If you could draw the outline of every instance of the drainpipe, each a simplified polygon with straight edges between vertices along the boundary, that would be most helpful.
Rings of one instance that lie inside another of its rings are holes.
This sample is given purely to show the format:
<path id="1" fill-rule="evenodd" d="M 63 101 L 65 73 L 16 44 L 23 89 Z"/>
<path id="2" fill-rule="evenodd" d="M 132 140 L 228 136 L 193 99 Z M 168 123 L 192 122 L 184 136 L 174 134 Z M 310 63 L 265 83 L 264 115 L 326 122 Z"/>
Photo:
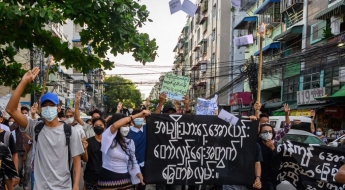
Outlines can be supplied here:
<path id="1" fill-rule="evenodd" d="M 307 41 L 307 35 L 308 19 L 308 0 L 304 0 L 303 7 L 303 22 L 302 39 L 302 52 L 304 52 L 306 47 Z M 305 66 L 305 62 L 301 62 L 301 70 L 304 70 Z"/>

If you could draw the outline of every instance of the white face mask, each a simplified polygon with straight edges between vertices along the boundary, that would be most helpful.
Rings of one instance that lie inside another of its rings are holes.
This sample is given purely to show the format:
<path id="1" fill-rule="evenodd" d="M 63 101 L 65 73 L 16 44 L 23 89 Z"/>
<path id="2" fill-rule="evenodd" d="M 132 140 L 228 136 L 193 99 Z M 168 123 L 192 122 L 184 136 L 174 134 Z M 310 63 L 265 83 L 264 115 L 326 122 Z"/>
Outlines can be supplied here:
<path id="1" fill-rule="evenodd" d="M 23 114 L 24 116 L 29 117 L 29 115 L 27 114 Z"/>
<path id="2" fill-rule="evenodd" d="M 268 132 L 266 133 L 261 133 L 261 135 L 260 135 L 263 140 L 267 141 L 272 139 L 273 135 L 273 134 Z"/>
<path id="3" fill-rule="evenodd" d="M 9 126 L 10 126 L 15 122 L 8 122 Z"/>
<path id="4" fill-rule="evenodd" d="M 130 128 L 128 127 L 121 127 L 120 130 L 120 134 L 121 132 L 122 136 L 126 137 L 128 135 L 129 131 Z"/>
<path id="5" fill-rule="evenodd" d="M 48 121 L 50 122 L 54 120 L 57 116 L 57 107 L 53 106 L 45 106 L 47 107 L 42 107 L 42 117 Z"/>
<path id="6" fill-rule="evenodd" d="M 67 119 L 66 118 L 65 123 L 70 124 L 72 124 L 74 120 L 74 117 L 72 117 Z"/>
<path id="7" fill-rule="evenodd" d="M 322 134 L 322 132 L 316 132 L 317 137 L 318 136 L 321 136 Z"/>

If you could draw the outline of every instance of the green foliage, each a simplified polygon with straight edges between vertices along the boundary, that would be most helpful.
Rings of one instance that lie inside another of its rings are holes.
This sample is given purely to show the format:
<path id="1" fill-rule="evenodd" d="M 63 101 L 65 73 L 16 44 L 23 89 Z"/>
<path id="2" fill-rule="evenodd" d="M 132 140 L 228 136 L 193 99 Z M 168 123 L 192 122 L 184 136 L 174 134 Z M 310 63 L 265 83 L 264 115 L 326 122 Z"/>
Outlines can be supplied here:
<path id="1" fill-rule="evenodd" d="M 141 98 L 141 94 L 140 92 L 132 82 L 133 81 L 124 78 L 120 76 L 112 76 L 105 79 L 105 88 L 104 95 L 107 97 L 105 101 L 105 105 L 109 108 L 116 108 L 118 102 L 122 102 L 124 107 L 130 108 L 134 108 L 139 107 L 139 106 L 142 102 Z"/>
<path id="2" fill-rule="evenodd" d="M 13 59 L 17 52 L 11 47 L 7 45 L 13 43 L 14 47 L 22 49 L 31 49 L 35 46 L 42 49 L 46 55 L 52 54 L 55 60 L 60 62 L 68 68 L 72 67 L 85 73 L 92 69 L 104 67 L 104 69 L 110 69 L 114 68 L 114 62 L 104 59 L 108 51 L 115 56 L 119 53 L 132 52 L 135 60 L 144 64 L 155 60 L 157 47 L 155 39 L 150 40 L 149 35 L 145 33 L 139 33 L 138 28 L 142 27 L 146 21 L 152 22 L 148 17 L 149 13 L 146 9 L 146 6 L 138 4 L 135 0 L 70 0 L 66 1 L 56 0 L 41 0 L 37 1 L 27 0 L 5 0 L 0 2 L 0 76 L 0 85 L 16 87 L 21 77 L 25 72 L 21 67 L 22 66 Z M 91 45 L 95 55 L 88 55 L 85 50 L 81 50 L 75 47 L 69 50 L 67 42 L 63 42 L 50 31 L 47 26 L 53 23 L 59 23 L 63 24 L 68 19 L 73 20 L 75 24 L 82 25 L 87 24 L 88 28 L 80 33 L 81 41 L 82 45 Z M 31 84 L 26 90 L 26 92 L 31 92 L 39 89 Z"/>
<path id="3" fill-rule="evenodd" d="M 323 31 L 323 39 L 328 39 L 334 36 L 332 32 L 332 30 L 330 26 L 326 26 L 325 30 L 324 28 Z"/>

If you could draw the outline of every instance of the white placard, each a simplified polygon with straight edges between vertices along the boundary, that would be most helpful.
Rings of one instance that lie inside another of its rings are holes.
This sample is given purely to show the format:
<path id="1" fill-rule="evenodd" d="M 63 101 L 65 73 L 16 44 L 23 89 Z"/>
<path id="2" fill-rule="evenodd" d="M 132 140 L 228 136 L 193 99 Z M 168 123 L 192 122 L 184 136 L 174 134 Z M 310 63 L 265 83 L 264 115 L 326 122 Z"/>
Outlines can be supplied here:
<path id="1" fill-rule="evenodd" d="M 179 0 L 171 0 L 169 3 L 170 10 L 171 14 L 173 14 L 181 10 L 182 8 L 181 1 Z"/>
<path id="2" fill-rule="evenodd" d="M 208 100 L 201 98 L 197 98 L 196 115 L 215 115 L 215 112 L 218 110 L 217 101 L 218 96 L 216 94 L 215 97 L 210 100 Z"/>
<path id="3" fill-rule="evenodd" d="M 236 125 L 239 119 L 239 118 L 223 109 L 222 109 L 218 116 L 221 119 L 227 122 L 228 122 L 233 125 Z"/>
<path id="4" fill-rule="evenodd" d="M 183 11 L 189 15 L 189 16 L 194 17 L 195 13 L 197 9 L 197 6 L 195 4 L 188 0 L 184 0 L 183 4 L 182 5 L 182 11 Z"/>
<path id="5" fill-rule="evenodd" d="M 325 87 L 321 88 L 317 88 L 300 91 L 297 91 L 297 105 L 317 104 L 324 103 L 326 102 L 324 101 L 319 101 L 315 99 L 321 97 L 325 95 Z"/>

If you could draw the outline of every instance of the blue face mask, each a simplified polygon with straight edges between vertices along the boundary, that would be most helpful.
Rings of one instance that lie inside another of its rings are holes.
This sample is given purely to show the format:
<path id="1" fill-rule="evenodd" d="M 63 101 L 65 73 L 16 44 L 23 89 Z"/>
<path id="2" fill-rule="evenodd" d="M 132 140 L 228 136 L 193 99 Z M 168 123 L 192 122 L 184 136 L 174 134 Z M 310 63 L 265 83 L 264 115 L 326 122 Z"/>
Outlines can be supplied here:
<path id="1" fill-rule="evenodd" d="M 57 107 L 45 106 L 47 107 L 42 107 L 42 117 L 48 121 L 50 122 L 55 118 L 57 117 Z"/>
<path id="2" fill-rule="evenodd" d="M 144 123 L 144 118 L 135 118 L 133 121 L 135 126 L 142 126 Z"/>

